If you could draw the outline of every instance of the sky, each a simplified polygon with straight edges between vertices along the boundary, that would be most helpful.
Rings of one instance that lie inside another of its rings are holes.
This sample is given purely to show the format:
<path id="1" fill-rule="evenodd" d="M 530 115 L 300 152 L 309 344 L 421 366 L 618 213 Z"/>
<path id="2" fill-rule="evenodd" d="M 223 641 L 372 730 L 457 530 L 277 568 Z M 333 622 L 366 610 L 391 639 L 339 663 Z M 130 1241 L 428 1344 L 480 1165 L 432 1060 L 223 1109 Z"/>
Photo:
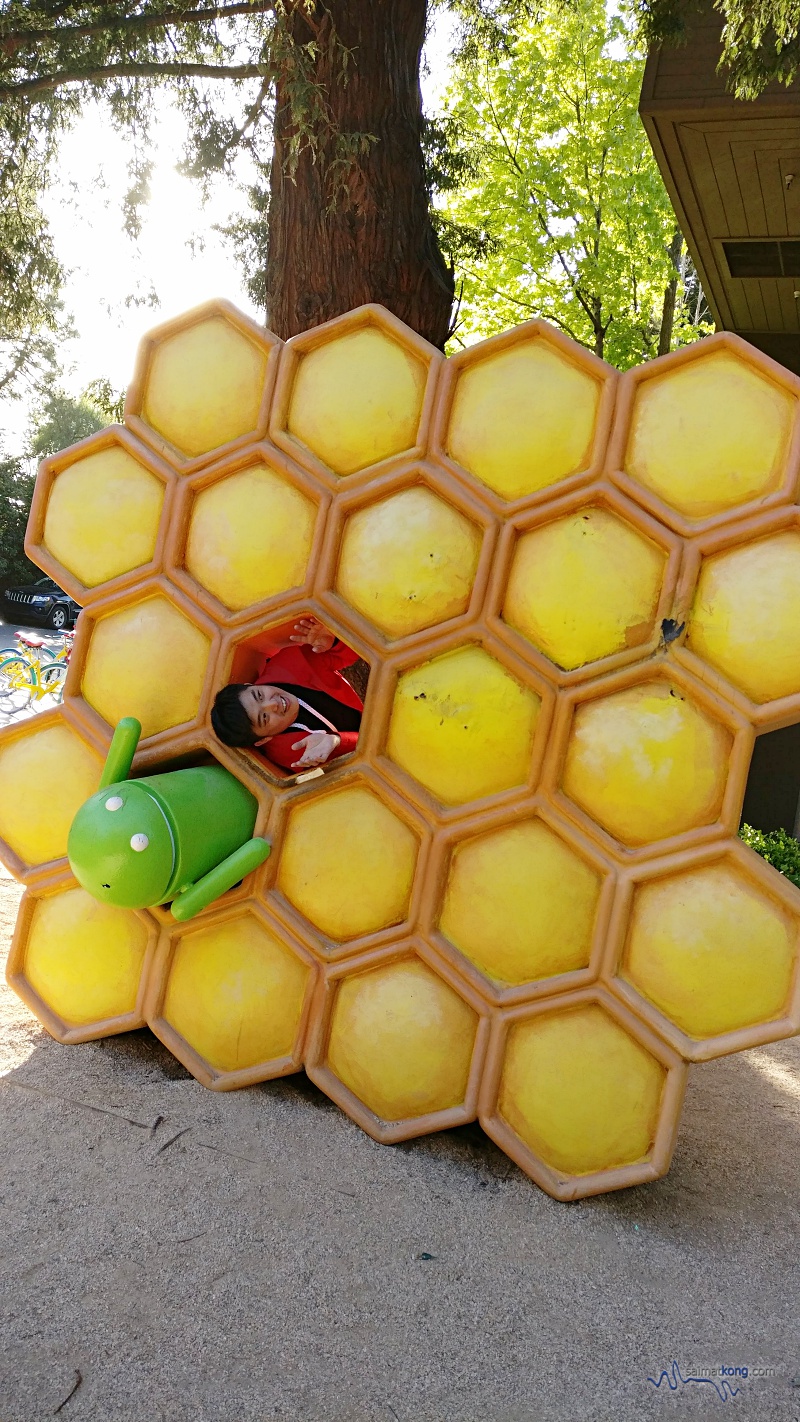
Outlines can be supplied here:
<path id="1" fill-rule="evenodd" d="M 107 377 L 115 389 L 123 389 L 131 376 L 137 344 L 146 331 L 172 316 L 213 297 L 224 297 L 261 321 L 242 287 L 237 267 L 223 238 L 213 230 L 244 210 L 245 203 L 235 183 L 219 183 L 204 207 L 198 186 L 175 171 L 183 147 L 183 121 L 165 95 L 159 103 L 150 198 L 138 242 L 132 242 L 122 229 L 121 204 L 128 185 L 129 140 L 112 129 L 102 105 L 90 104 L 63 142 L 56 181 L 43 202 L 59 256 L 69 273 L 62 296 L 79 335 L 61 350 L 64 390 L 76 396 L 94 379 Z M 434 108 L 447 79 L 447 59 L 451 43 L 451 23 L 446 15 L 438 18 L 427 43 L 423 94 L 427 109 Z M 30 413 L 25 401 L 5 401 L 0 410 L 0 431 L 6 453 L 19 453 Z M 153 291 L 155 304 L 129 304 L 131 294 L 142 296 Z"/>

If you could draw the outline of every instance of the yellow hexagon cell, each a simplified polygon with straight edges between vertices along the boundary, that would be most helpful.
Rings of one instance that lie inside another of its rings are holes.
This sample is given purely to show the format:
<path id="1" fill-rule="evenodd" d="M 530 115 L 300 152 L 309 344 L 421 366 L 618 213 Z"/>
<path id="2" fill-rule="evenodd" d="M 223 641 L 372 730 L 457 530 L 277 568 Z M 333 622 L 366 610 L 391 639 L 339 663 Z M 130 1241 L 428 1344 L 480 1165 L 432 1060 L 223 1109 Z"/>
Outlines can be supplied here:
<path id="1" fill-rule="evenodd" d="M 144 738 L 196 717 L 210 650 L 210 639 L 167 599 L 157 594 L 104 616 L 93 628 L 82 681 L 82 692 L 88 702 L 111 726 L 124 716 L 134 716 L 140 720 Z"/>
<path id="2" fill-rule="evenodd" d="M 53 1012 L 69 1026 L 78 1027 L 132 1013 L 135 1009 L 148 938 L 147 924 L 132 911 L 102 905 L 78 887 L 40 900 L 35 906 L 24 955 L 23 972 L 29 983 Z"/>
<path id="3" fill-rule="evenodd" d="M 313 500 L 261 461 L 202 490 L 194 500 L 189 527 L 185 561 L 188 572 L 227 607 L 237 611 L 303 583 L 312 546 L 316 510 Z"/>
<path id="4" fill-rule="evenodd" d="M 371 326 L 340 336 L 302 356 L 294 382 L 288 417 L 288 431 L 305 445 L 338 476 L 345 476 L 416 446 L 427 376 L 427 365 L 390 336 Z"/>
<path id="5" fill-rule="evenodd" d="M 444 935 L 489 978 L 502 983 L 516 985 L 587 967 L 600 889 L 600 875 L 541 820 L 532 820 L 486 833 L 457 847 L 453 854 L 439 927 Z"/>
<path id="6" fill-rule="evenodd" d="M 401 491 L 350 516 L 342 540 L 336 586 L 342 597 L 390 637 L 401 637 L 463 613 L 468 606 L 480 553 L 481 534 L 472 522 L 425 486 Z"/>
<path id="7" fill-rule="evenodd" d="M 718 669 L 757 704 L 800 692 L 800 532 L 788 530 L 706 559 L 702 567 L 687 631 L 687 646 Z"/>
<path id="8" fill-rule="evenodd" d="M 637 847 L 715 821 L 721 812 L 733 739 L 729 731 L 698 708 L 681 689 L 662 681 L 651 681 L 578 706 L 574 719 L 562 781 L 564 792 L 624 844 Z"/>
<path id="9" fill-rule="evenodd" d="M 297 1038 L 311 969 L 249 913 L 239 917 L 190 932 L 178 941 L 171 965 L 162 1016 L 212 1068 L 223 1073 L 237 1071 L 291 1055 Z"/>
<path id="10" fill-rule="evenodd" d="M 44 543 L 49 552 L 87 587 L 94 587 L 150 561 L 154 554 L 164 495 L 164 485 L 125 449 L 117 446 L 103 449 L 75 462 L 56 476 L 49 495 L 44 525 Z"/>
<path id="11" fill-rule="evenodd" d="M 570 670 L 645 642 L 652 634 L 666 560 L 665 552 L 617 516 L 599 507 L 587 507 L 522 535 L 517 542 L 502 612 L 503 618 L 562 669 Z"/>
<path id="12" fill-rule="evenodd" d="M 64 723 L 38 728 L 34 721 L 31 732 L 0 745 L 0 835 L 26 864 L 37 865 L 66 855 L 68 832 L 77 810 L 98 788 L 102 766 L 99 757 Z"/>
<path id="13" fill-rule="evenodd" d="M 421 960 L 411 958 L 346 978 L 338 989 L 332 1018 L 326 1065 L 376 1116 L 389 1122 L 457 1107 L 465 1098 L 477 1026 L 477 1014 Z"/>
<path id="14" fill-rule="evenodd" d="M 500 1084 L 499 1109 L 503 1118 L 529 1148 L 551 1168 L 564 1174 L 577 1175 L 617 1168 L 646 1159 L 652 1148 L 666 1074 L 664 1067 L 599 1006 L 591 1005 L 543 1014 L 511 1026 Z"/>
<path id="15" fill-rule="evenodd" d="M 796 401 L 786 392 L 730 353 L 718 352 L 697 359 L 659 377 L 643 381 L 638 388 L 625 466 L 628 473 L 686 518 L 696 520 L 719 514 L 774 491 L 782 480 Z"/>
<path id="16" fill-rule="evenodd" d="M 387 749 L 390 758 L 447 805 L 459 805 L 525 783 L 529 773 L 534 736 L 542 701 L 536 693 L 522 685 L 499 663 L 479 646 L 463 646 L 399 675 L 391 717 Z"/>
<path id="17" fill-rule="evenodd" d="M 278 872 L 278 887 L 290 902 L 324 934 L 340 942 L 400 923 L 407 915 L 419 845 L 415 833 L 367 787 L 357 784 L 317 799 L 303 800 L 292 807 L 285 833 Z"/>
<path id="18" fill-rule="evenodd" d="M 189 458 L 198 457 L 256 430 L 264 388 L 269 351 L 221 317 L 212 317 L 164 339 L 152 351 L 147 371 L 142 416 L 147 423 L 180 452 Z"/>
<path id="19" fill-rule="evenodd" d="M 701 1039 L 773 1019 L 782 1014 L 789 993 L 797 950 L 797 923 L 732 864 L 722 861 L 637 886 L 628 939 L 621 971 L 623 976 L 690 1037 Z"/>
<path id="20" fill-rule="evenodd" d="M 517 499 L 536 492 L 584 469 L 590 460 L 600 393 L 600 382 L 544 341 L 535 339 L 469 364 L 458 377 L 445 447 L 453 459 L 504 499 Z"/>

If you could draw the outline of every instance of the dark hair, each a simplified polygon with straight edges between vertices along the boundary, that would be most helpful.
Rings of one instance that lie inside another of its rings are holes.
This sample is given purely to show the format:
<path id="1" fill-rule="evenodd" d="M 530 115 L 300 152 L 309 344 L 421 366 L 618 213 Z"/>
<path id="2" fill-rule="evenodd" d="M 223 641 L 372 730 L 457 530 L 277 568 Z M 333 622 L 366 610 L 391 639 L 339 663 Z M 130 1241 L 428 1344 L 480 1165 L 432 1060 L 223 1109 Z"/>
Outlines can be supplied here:
<path id="1" fill-rule="evenodd" d="M 211 720 L 214 733 L 221 742 L 230 747 L 253 747 L 256 743 L 259 737 L 252 727 L 247 713 L 240 699 L 240 693 L 247 688 L 247 683 L 225 685 L 217 694 L 211 713 Z"/>

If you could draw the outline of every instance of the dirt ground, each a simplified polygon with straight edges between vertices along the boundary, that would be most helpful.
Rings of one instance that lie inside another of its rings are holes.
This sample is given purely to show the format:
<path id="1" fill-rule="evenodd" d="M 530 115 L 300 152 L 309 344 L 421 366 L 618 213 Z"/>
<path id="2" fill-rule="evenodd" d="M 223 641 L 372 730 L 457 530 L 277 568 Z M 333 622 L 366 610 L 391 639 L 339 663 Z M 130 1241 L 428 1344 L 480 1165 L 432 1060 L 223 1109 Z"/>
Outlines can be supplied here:
<path id="1" fill-rule="evenodd" d="M 6 988 L 0 1002 L 0 1422 L 257 1422 L 648 1422 L 653 1417 L 800 1420 L 798 1255 L 800 1046 L 797 1040 L 695 1069 L 673 1169 L 663 1182 L 569 1206 L 546 1198 L 473 1126 L 389 1149 L 371 1142 L 301 1075 L 231 1095 L 215 1095 L 198 1086 L 146 1031 L 70 1049 L 52 1042 Z M 0 879 L 0 941 L 4 955 L 20 892 L 12 880 Z M 693 1381 L 722 1367 L 741 1371 Z"/>

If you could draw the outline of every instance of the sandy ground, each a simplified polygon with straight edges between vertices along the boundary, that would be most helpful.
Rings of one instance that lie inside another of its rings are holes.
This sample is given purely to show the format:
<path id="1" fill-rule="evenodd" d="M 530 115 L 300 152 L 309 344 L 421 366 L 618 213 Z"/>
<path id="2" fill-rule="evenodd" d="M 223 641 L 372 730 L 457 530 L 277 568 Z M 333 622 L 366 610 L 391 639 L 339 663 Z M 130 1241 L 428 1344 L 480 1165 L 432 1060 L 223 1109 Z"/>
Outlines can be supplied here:
<path id="1" fill-rule="evenodd" d="M 221 1097 L 199 1087 L 146 1031 L 71 1049 L 51 1042 L 7 989 L 0 1003 L 0 1202 L 0 1422 L 244 1422 L 648 1422 L 652 1418 L 800 1419 L 798 1272 L 800 1045 L 797 1041 L 749 1053 L 694 1071 L 673 1171 L 663 1182 L 573 1205 L 556 1204 L 538 1191 L 474 1126 L 389 1149 L 372 1143 L 301 1076 Z M 20 890 L 8 879 L 0 881 L 0 937 L 4 953 Z M 681 1382 L 698 1369 L 750 1368 L 728 1382 Z"/>

